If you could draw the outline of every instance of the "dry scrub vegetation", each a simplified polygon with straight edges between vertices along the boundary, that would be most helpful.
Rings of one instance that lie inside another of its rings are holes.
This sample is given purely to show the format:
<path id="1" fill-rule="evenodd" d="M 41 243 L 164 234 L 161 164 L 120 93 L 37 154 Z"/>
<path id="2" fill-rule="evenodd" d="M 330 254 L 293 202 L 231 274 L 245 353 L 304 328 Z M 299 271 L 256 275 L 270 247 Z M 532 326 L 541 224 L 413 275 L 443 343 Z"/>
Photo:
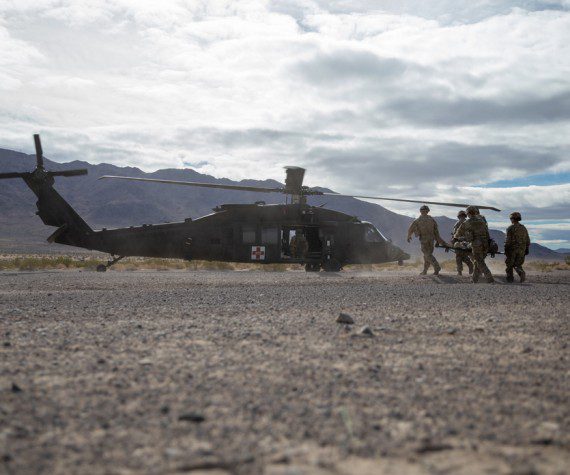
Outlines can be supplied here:
<path id="1" fill-rule="evenodd" d="M 240 271 L 257 270 L 261 271 L 280 272 L 303 269 L 300 264 L 268 264 L 246 263 L 234 263 L 214 261 L 185 261 L 177 259 L 130 257 L 118 262 L 111 268 L 116 271 L 157 270 L 217 270 Z M 28 271 L 62 269 L 81 269 L 89 271 L 94 271 L 97 265 L 106 263 L 105 259 L 98 258 L 91 256 L 71 255 L 0 255 L 0 270 L 13 270 Z M 358 265 L 349 265 L 344 268 L 348 271 L 410 271 L 422 268 L 422 260 L 417 259 L 408 261 L 401 266 L 396 263 Z M 528 261 L 525 265 L 525 269 L 541 272 L 551 272 L 557 270 L 570 270 L 570 257 L 566 257 L 566 262 L 548 261 Z M 455 272 L 456 266 L 454 258 L 439 262 L 445 272 Z M 488 261 L 493 271 L 504 268 L 502 259 Z"/>

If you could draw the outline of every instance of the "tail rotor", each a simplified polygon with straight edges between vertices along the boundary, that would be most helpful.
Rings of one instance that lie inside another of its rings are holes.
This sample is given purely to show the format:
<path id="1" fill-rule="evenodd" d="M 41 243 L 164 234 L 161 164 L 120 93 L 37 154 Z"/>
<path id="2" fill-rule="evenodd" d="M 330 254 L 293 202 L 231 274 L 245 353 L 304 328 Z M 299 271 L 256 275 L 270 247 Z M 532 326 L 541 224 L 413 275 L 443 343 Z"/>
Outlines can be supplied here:
<path id="1" fill-rule="evenodd" d="M 17 178 L 22 178 L 25 180 L 32 180 L 38 183 L 50 182 L 53 183 L 53 177 L 58 176 L 69 177 L 85 175 L 89 172 L 85 169 L 81 169 L 57 171 L 46 171 L 44 168 L 44 160 L 41 140 L 39 134 L 34 134 L 34 140 L 36 156 L 36 168 L 31 172 L 22 172 L 0 173 L 0 179 Z"/>
<path id="2" fill-rule="evenodd" d="M 39 169 L 39 168 L 43 169 L 43 152 L 42 148 L 41 141 L 39 134 L 34 134 L 34 139 L 36 155 L 37 168 Z"/>

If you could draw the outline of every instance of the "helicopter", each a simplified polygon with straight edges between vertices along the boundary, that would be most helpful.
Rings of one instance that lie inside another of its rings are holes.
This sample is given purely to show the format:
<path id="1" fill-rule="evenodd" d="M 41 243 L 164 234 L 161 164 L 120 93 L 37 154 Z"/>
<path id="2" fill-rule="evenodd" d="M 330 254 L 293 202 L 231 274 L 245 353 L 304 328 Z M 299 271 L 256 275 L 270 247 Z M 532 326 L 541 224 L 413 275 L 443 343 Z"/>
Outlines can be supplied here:
<path id="1" fill-rule="evenodd" d="M 213 213 L 194 219 L 188 218 L 183 221 L 161 224 L 146 224 L 124 228 L 93 230 L 54 188 L 55 177 L 74 177 L 88 174 L 86 169 L 59 171 L 45 171 L 40 136 L 35 133 L 36 168 L 30 172 L 1 173 L 0 179 L 21 178 L 37 197 L 37 214 L 45 224 L 56 228 L 46 241 L 108 253 L 110 257 L 107 263 L 97 266 L 97 271 L 104 272 L 115 263 L 128 256 L 153 257 L 234 262 L 277 263 L 294 263 L 304 265 L 307 272 L 339 272 L 346 264 L 367 264 L 397 262 L 401 264 L 411 257 L 390 241 L 372 224 L 345 213 L 307 204 L 307 197 L 326 195 L 461 207 L 469 206 L 464 204 L 354 195 L 345 195 L 317 190 L 303 185 L 305 169 L 298 167 L 286 167 L 285 187 L 270 188 L 117 176 L 103 176 L 98 179 L 126 180 L 218 189 L 286 194 L 286 204 L 267 204 L 260 202 L 249 204 L 222 204 L 213 209 Z M 477 206 L 482 209 L 500 210 L 487 206 Z"/>

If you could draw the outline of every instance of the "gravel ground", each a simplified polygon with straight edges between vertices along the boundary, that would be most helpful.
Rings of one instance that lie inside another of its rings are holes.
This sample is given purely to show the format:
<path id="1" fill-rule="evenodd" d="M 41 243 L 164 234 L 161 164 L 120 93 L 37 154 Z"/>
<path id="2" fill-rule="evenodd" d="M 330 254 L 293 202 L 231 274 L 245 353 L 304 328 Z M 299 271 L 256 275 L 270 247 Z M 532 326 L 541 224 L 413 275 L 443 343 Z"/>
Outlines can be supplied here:
<path id="1" fill-rule="evenodd" d="M 52 271 L 0 273 L 0 473 L 119 474 L 142 473 L 243 474 L 394 474 L 457 473 L 570 474 L 569 335 L 570 273 L 530 274 L 526 284 L 470 284 L 467 277 L 426 277 L 394 272 L 319 274 L 299 272 L 113 272 Z M 354 325 L 335 322 L 341 311 L 353 317 Z"/>

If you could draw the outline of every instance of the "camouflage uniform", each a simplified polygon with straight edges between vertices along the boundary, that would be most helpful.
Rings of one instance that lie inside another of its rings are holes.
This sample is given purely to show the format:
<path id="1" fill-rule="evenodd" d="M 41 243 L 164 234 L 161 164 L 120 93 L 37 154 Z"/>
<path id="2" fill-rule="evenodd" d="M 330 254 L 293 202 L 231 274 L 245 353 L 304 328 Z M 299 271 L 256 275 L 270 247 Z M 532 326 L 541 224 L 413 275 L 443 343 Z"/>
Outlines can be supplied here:
<path id="1" fill-rule="evenodd" d="M 522 283 L 525 279 L 525 273 L 522 267 L 525 260 L 525 256 L 528 252 L 530 244 L 530 240 L 528 232 L 525 226 L 516 221 L 512 225 L 507 228 L 505 244 L 506 267 L 507 281 L 512 282 L 513 280 L 513 268 L 521 279 Z"/>
<path id="2" fill-rule="evenodd" d="M 435 275 L 437 275 L 441 269 L 441 267 L 436 259 L 433 255 L 434 249 L 434 241 L 443 242 L 439 234 L 437 222 L 430 216 L 426 214 L 427 215 L 420 215 L 417 219 L 412 222 L 408 231 L 408 240 L 410 240 L 412 234 L 413 234 L 419 237 L 421 248 L 424 258 L 424 266 L 422 274 L 426 274 L 430 266 L 433 265 Z"/>
<path id="3" fill-rule="evenodd" d="M 291 240 L 290 246 L 291 254 L 292 258 L 303 258 L 306 256 L 308 249 L 308 243 L 304 235 L 299 233 L 300 234 L 295 234 Z"/>
<path id="4" fill-rule="evenodd" d="M 473 274 L 473 264 L 469 256 L 469 252 L 462 250 L 459 248 L 455 248 L 455 256 L 458 275 L 462 275 L 463 263 L 465 263 L 469 270 L 469 274 Z M 458 230 L 461 225 L 466 221 L 465 217 L 458 219 L 453 228 L 452 237 L 453 237 Z M 452 239 L 453 243 L 456 239 Z"/>
<path id="5" fill-rule="evenodd" d="M 482 272 L 489 282 L 494 282 L 493 277 L 485 262 L 489 247 L 489 233 L 486 221 L 478 215 L 470 214 L 468 219 L 460 225 L 457 231 L 454 235 L 454 239 L 461 241 L 465 241 L 469 243 L 471 247 L 474 266 L 473 277 L 473 282 L 478 282 Z"/>

